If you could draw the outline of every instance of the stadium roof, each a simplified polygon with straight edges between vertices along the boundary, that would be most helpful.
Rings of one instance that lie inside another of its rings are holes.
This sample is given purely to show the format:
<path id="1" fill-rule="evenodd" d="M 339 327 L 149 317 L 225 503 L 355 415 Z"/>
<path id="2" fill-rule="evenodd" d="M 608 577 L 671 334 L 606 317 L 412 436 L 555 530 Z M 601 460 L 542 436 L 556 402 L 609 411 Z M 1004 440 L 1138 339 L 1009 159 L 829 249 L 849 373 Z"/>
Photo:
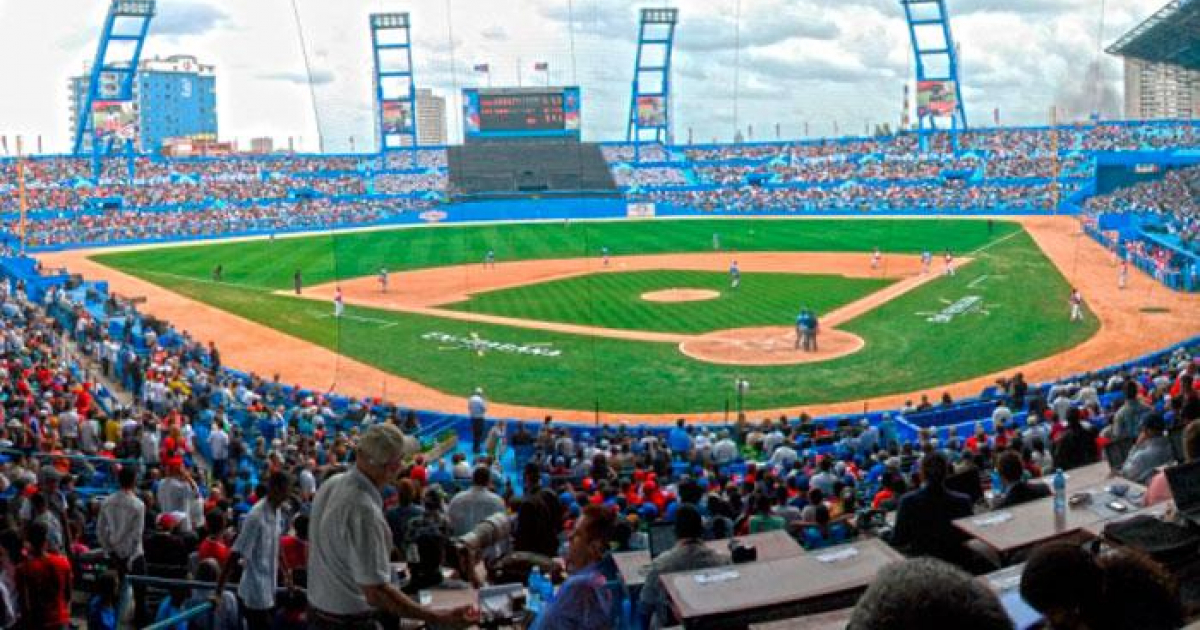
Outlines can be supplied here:
<path id="1" fill-rule="evenodd" d="M 1106 49 L 1107 53 L 1154 62 L 1162 62 L 1178 65 L 1193 70 L 1200 70 L 1200 0 L 1173 0 Z"/>

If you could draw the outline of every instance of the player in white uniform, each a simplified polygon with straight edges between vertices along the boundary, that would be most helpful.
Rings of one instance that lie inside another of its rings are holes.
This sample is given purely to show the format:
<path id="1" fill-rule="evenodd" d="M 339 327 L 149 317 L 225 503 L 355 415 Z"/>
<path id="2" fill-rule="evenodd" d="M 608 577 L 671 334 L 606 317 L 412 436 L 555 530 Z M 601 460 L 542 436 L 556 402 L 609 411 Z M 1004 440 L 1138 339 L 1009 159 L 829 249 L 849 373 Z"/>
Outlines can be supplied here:
<path id="1" fill-rule="evenodd" d="M 608 268 L 609 264 L 609 250 L 607 246 L 603 246 L 601 250 L 602 255 L 603 259 L 603 266 Z"/>
<path id="2" fill-rule="evenodd" d="M 736 260 L 731 263 L 729 271 L 731 284 L 731 289 L 737 289 L 740 285 L 740 270 Z"/>
<path id="3" fill-rule="evenodd" d="M 924 250 L 921 256 L 921 260 L 923 268 L 922 274 L 929 274 L 931 269 L 932 255 L 930 251 Z"/>
<path id="4" fill-rule="evenodd" d="M 1128 268 L 1128 261 L 1122 259 L 1119 264 L 1118 281 L 1118 285 L 1120 289 L 1124 289 L 1127 285 L 1129 269 Z"/>
<path id="5" fill-rule="evenodd" d="M 954 257 L 948 249 L 944 256 L 945 271 L 944 272 L 946 276 L 955 276 L 954 261 Z"/>
<path id="6" fill-rule="evenodd" d="M 334 306 L 334 314 L 335 318 L 341 318 L 344 312 L 344 300 L 342 291 L 340 286 L 335 289 Z"/>
<path id="7" fill-rule="evenodd" d="M 494 250 L 489 249 L 486 254 L 484 263 L 486 268 L 495 268 L 495 255 Z"/>
<path id="8" fill-rule="evenodd" d="M 879 268 L 881 260 L 881 253 L 879 248 L 875 247 L 872 255 L 871 264 L 871 269 L 876 270 Z"/>
<path id="9" fill-rule="evenodd" d="M 381 267 L 379 271 L 379 282 L 381 286 L 381 292 L 386 294 L 388 290 L 388 271 L 385 267 Z"/>
<path id="10" fill-rule="evenodd" d="M 1083 302 L 1082 297 L 1079 291 L 1073 287 L 1072 288 L 1069 300 L 1070 308 L 1070 321 L 1083 321 L 1083 316 L 1082 306 Z"/>

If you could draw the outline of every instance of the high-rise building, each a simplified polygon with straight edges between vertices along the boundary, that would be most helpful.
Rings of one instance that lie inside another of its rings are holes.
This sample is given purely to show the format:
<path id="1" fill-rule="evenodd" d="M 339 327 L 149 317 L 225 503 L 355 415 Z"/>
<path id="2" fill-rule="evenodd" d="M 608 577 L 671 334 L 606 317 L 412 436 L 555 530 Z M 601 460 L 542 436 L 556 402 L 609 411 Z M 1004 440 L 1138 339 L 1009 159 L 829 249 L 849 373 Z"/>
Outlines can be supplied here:
<path id="1" fill-rule="evenodd" d="M 436 95 L 429 88 L 419 88 L 416 93 L 416 111 L 417 141 L 418 145 L 447 145 L 447 130 L 446 101 L 444 97 Z"/>
<path id="2" fill-rule="evenodd" d="M 269 137 L 256 137 L 251 139 L 251 153 L 260 154 L 268 154 L 274 152 L 274 145 L 273 138 Z"/>
<path id="3" fill-rule="evenodd" d="M 1147 61 L 1126 56 L 1124 60 L 1125 114 L 1128 119 L 1188 119 L 1200 117 L 1200 72 L 1169 63 Z"/>
<path id="4" fill-rule="evenodd" d="M 137 119 L 138 150 L 152 152 L 160 150 L 166 140 L 173 138 L 183 138 L 215 142 L 218 132 L 216 104 L 215 66 L 201 63 L 193 56 L 175 55 L 164 59 L 156 58 L 141 60 L 134 85 L 134 102 Z M 81 122 L 80 111 L 85 105 L 90 82 L 90 72 L 73 78 L 69 81 L 70 105 L 70 124 L 73 136 L 77 125 Z M 84 136 L 84 145 L 90 147 L 90 138 Z"/>

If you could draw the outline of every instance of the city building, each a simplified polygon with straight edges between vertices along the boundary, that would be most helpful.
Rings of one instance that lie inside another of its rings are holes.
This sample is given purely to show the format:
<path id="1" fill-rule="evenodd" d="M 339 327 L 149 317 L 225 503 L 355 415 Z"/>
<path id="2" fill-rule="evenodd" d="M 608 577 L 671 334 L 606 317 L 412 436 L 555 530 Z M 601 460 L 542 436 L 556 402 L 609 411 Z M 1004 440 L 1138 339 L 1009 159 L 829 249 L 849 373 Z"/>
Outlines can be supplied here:
<path id="1" fill-rule="evenodd" d="M 1124 58 L 1124 107 L 1126 117 L 1130 119 L 1187 119 L 1200 117 L 1200 72 L 1169 63 L 1156 63 L 1133 58 Z"/>
<path id="2" fill-rule="evenodd" d="M 194 56 L 174 55 L 164 59 L 156 58 L 143 60 L 139 63 L 137 77 L 134 86 L 134 100 L 137 116 L 138 150 L 150 152 L 159 151 L 169 139 L 185 139 L 209 142 L 215 141 L 218 134 L 216 99 L 215 66 L 200 63 Z M 79 110 L 84 107 L 91 74 L 85 71 L 84 75 L 70 78 L 69 83 L 70 107 L 70 123 L 72 136 L 81 120 Z M 84 145 L 90 147 L 90 138 L 85 136 Z"/>
<path id="3" fill-rule="evenodd" d="M 1200 2 L 1172 0 L 1105 49 L 1109 53 L 1124 59 L 1124 104 L 1126 119 L 1192 119 L 1200 117 L 1200 38 L 1197 26 L 1200 22 Z"/>
<path id="4" fill-rule="evenodd" d="M 251 145 L 250 152 L 256 154 L 271 154 L 274 150 L 274 142 L 272 137 L 257 137 L 251 139 L 250 143 Z"/>
<path id="5" fill-rule="evenodd" d="M 416 113 L 417 141 L 418 145 L 447 145 L 447 129 L 446 98 L 433 94 L 432 89 L 423 88 L 416 90 Z"/>

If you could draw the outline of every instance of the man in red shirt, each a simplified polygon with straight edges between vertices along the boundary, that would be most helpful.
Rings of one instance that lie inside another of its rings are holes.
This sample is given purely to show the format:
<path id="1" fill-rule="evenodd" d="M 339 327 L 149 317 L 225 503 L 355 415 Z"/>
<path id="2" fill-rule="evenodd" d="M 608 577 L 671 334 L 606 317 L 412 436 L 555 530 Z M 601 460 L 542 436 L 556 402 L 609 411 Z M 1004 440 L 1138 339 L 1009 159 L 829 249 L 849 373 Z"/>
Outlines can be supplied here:
<path id="1" fill-rule="evenodd" d="M 16 568 L 16 579 L 21 609 L 21 617 L 25 628 L 32 630 L 63 630 L 69 627 L 70 619 L 69 610 L 72 581 L 72 573 L 69 561 L 63 556 L 47 550 L 48 529 L 43 522 L 35 521 L 26 528 L 26 539 L 29 549 L 27 559 Z"/>

